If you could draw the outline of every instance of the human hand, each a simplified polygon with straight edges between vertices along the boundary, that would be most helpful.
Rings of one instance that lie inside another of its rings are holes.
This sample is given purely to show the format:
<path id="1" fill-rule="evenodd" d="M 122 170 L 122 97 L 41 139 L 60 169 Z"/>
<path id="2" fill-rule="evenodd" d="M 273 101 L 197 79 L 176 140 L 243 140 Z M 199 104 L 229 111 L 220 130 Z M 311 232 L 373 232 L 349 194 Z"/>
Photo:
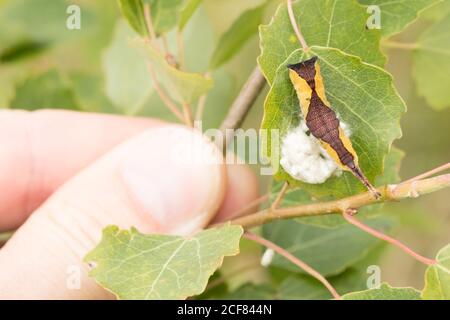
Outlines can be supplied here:
<path id="1" fill-rule="evenodd" d="M 258 194 L 256 178 L 247 167 L 240 165 L 223 165 L 221 153 L 196 131 L 154 120 L 61 111 L 40 111 L 36 112 L 0 111 L 0 232 L 19 228 L 0 251 L 0 299 L 103 299 L 114 297 L 87 276 L 87 266 L 82 262 L 84 255 L 99 242 L 102 228 L 113 223 L 125 229 L 135 226 L 144 233 L 171 233 L 188 235 L 204 227 L 213 219 L 217 221 L 230 219 L 233 213 L 253 200 Z M 211 151 L 199 162 L 173 161 L 174 136 L 181 136 L 192 142 L 183 148 L 205 148 Z M 68 271 L 74 267 L 80 269 L 80 288 L 75 290 L 67 286 Z"/>

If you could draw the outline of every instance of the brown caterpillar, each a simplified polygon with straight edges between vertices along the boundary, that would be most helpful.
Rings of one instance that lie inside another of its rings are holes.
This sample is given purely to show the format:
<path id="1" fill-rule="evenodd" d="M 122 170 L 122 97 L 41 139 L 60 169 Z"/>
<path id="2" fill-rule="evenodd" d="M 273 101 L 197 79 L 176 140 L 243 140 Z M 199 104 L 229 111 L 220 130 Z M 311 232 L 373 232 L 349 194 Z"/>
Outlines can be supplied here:
<path id="1" fill-rule="evenodd" d="M 377 199 L 381 197 L 380 193 L 375 189 L 365 176 L 359 167 L 358 162 L 358 157 L 349 138 L 345 134 L 339 124 L 340 122 L 335 113 L 331 108 L 330 104 L 326 98 L 324 87 L 317 56 L 310 59 L 299 63 L 288 65 L 290 78 L 293 84 L 300 102 L 300 108 L 307 125 L 312 135 L 318 139 L 322 146 L 343 170 L 352 172 L 367 188 Z"/>

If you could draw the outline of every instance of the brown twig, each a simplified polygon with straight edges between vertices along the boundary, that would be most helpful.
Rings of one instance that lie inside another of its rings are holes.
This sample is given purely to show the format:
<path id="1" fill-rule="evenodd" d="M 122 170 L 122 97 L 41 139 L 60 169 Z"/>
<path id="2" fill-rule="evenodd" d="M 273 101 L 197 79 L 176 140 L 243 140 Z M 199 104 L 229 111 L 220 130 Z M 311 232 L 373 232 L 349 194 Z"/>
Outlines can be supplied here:
<path id="1" fill-rule="evenodd" d="M 253 71 L 230 108 L 227 115 L 221 125 L 220 128 L 225 138 L 225 146 L 229 143 L 234 135 L 234 129 L 239 128 L 256 99 L 266 83 L 262 74 L 257 66 Z"/>
<path id="2" fill-rule="evenodd" d="M 450 162 L 449 162 L 445 164 L 428 171 L 412 178 L 407 180 L 404 182 L 402 183 L 405 183 L 422 179 L 426 178 L 443 171 L 450 169 Z"/>
<path id="3" fill-rule="evenodd" d="M 268 248 L 273 250 L 296 265 L 310 275 L 322 283 L 330 292 L 335 299 L 340 300 L 341 298 L 340 296 L 331 284 L 318 272 L 307 264 L 296 257 L 284 249 L 280 247 L 274 243 L 255 234 L 248 231 L 244 235 L 245 237 L 262 245 Z"/>
<path id="4" fill-rule="evenodd" d="M 396 246 L 417 260 L 427 265 L 434 265 L 438 262 L 434 259 L 430 259 L 420 255 L 398 240 L 391 237 L 379 231 L 374 229 L 363 223 L 359 221 L 347 210 L 343 212 L 343 216 L 349 223 L 370 234 L 395 246 Z"/>
<path id="5" fill-rule="evenodd" d="M 276 210 L 267 209 L 245 216 L 232 220 L 231 223 L 240 225 L 247 229 L 276 220 L 313 216 L 333 214 L 339 214 L 345 211 L 349 208 L 358 208 L 383 201 L 394 201 L 409 198 L 414 198 L 421 195 L 439 190 L 450 186 L 450 174 L 447 174 L 427 179 L 402 183 L 395 185 L 388 185 L 377 189 L 382 196 L 380 200 L 376 200 L 370 192 L 363 193 L 337 200 L 329 201 L 276 209 Z"/>

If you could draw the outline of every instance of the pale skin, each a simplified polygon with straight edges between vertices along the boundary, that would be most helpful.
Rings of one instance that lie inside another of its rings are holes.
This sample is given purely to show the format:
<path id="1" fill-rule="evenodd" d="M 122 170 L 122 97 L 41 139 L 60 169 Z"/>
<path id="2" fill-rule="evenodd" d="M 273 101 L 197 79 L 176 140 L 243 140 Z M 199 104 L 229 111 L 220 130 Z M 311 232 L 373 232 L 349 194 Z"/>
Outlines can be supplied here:
<path id="1" fill-rule="evenodd" d="M 201 135 L 185 127 L 172 125 L 156 120 L 62 111 L 40 111 L 36 112 L 0 111 L 0 232 L 20 228 L 0 251 L 0 299 L 105 299 L 114 297 L 87 276 L 88 266 L 81 261 L 84 255 L 96 245 L 105 226 L 112 224 L 125 228 L 135 226 L 142 232 L 192 234 L 213 222 L 229 220 L 243 207 L 258 197 L 257 180 L 248 167 L 241 165 L 225 165 L 221 163 L 221 154 L 217 149 L 209 155 L 211 162 L 172 164 L 166 160 L 171 152 L 170 134 L 175 133 L 191 139 L 193 146 L 211 147 Z M 80 289 L 75 289 L 68 284 L 68 279 L 78 267 L 80 271 Z"/>

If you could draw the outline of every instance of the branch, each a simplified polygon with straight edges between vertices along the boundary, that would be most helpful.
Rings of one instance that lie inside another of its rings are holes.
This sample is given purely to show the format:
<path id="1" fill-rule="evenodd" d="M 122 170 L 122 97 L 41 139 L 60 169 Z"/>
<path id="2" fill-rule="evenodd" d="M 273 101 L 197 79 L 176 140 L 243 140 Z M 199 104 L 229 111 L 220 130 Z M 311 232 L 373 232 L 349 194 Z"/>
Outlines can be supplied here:
<path id="1" fill-rule="evenodd" d="M 328 289 L 335 299 L 340 300 L 341 298 L 334 288 L 321 274 L 311 267 L 284 249 L 280 247 L 274 243 L 255 234 L 247 231 L 244 235 L 245 237 L 262 245 L 274 251 L 293 263 L 310 275 L 319 281 Z"/>
<path id="2" fill-rule="evenodd" d="M 221 125 L 220 128 L 225 138 L 225 147 L 232 138 L 234 134 L 234 129 L 239 128 L 244 120 L 248 112 L 266 83 L 265 80 L 257 65 L 253 71 L 230 108 L 227 115 Z"/>
<path id="3" fill-rule="evenodd" d="M 231 221 L 232 224 L 240 225 L 247 229 L 276 220 L 285 219 L 332 214 L 340 214 L 350 208 L 358 209 L 358 208 L 375 203 L 393 201 L 409 198 L 415 198 L 421 195 L 433 192 L 450 186 L 450 174 L 446 174 L 435 177 L 421 180 L 408 181 L 395 185 L 387 185 L 377 189 L 381 195 L 381 199 L 377 200 L 373 197 L 372 193 L 367 192 L 337 200 L 276 209 L 266 209 Z"/>

